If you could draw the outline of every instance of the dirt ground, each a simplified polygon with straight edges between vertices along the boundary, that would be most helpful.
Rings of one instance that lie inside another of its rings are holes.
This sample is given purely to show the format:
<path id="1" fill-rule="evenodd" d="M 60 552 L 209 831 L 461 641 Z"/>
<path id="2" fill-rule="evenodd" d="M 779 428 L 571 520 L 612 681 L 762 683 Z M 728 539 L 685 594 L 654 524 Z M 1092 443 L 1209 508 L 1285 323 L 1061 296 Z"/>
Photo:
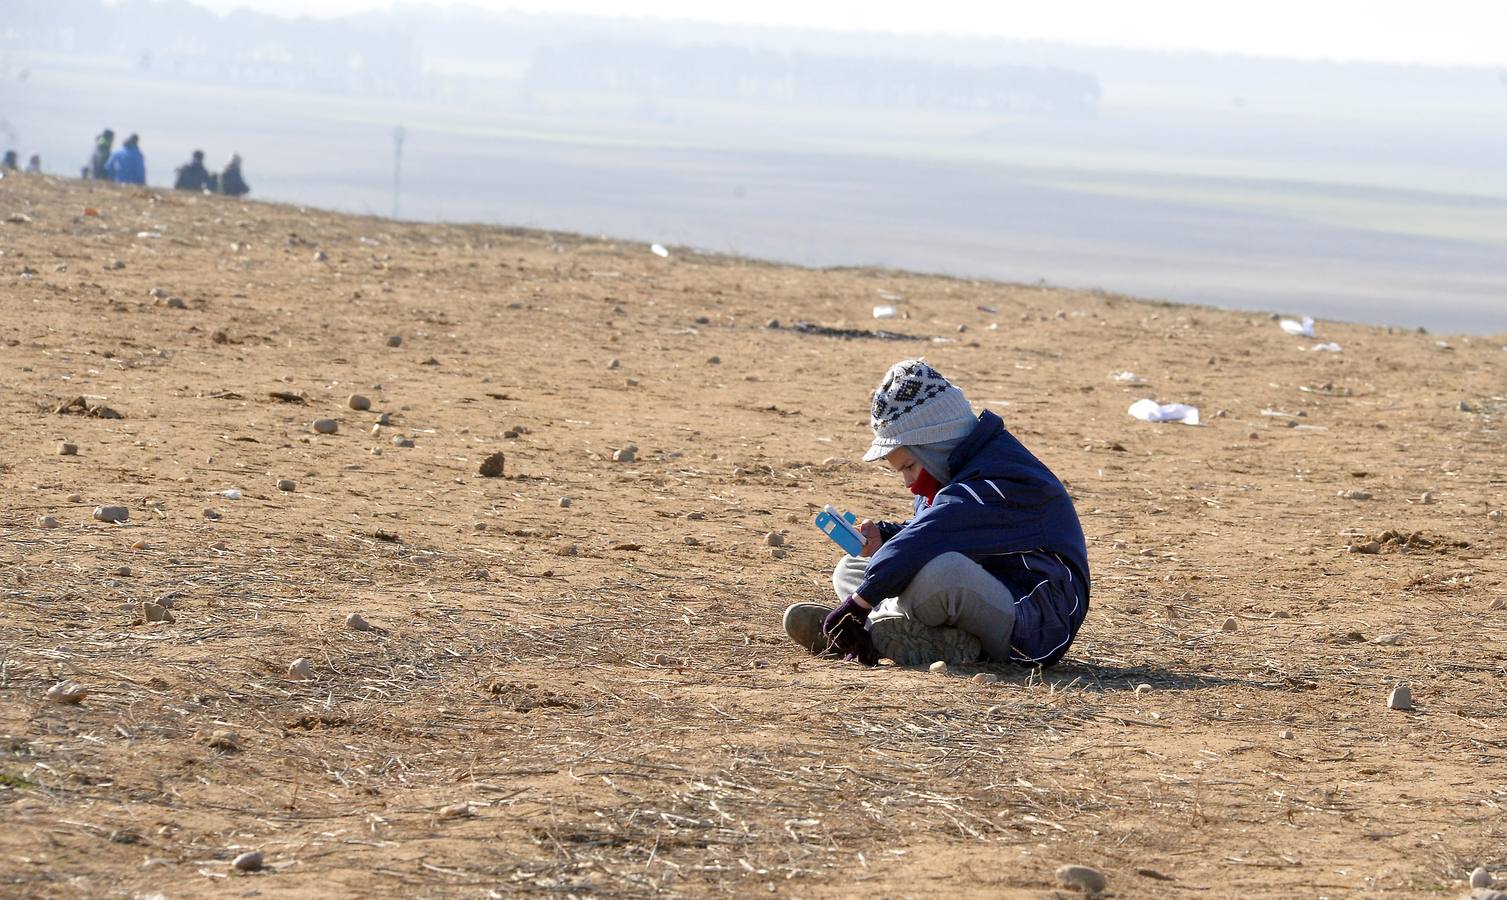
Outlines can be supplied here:
<path id="1" fill-rule="evenodd" d="M 0 891 L 9 896 L 514 896 L 1055 897 L 1059 865 L 1096 866 L 1116 897 L 1457 897 L 1477 864 L 1507 875 L 1507 519 L 1507 341 L 1322 323 L 1314 340 L 1285 335 L 1272 316 L 882 271 L 814 271 L 563 235 L 340 216 L 288 207 L 13 175 L 0 182 L 0 767 Z M 1067 659 L 1050 670 L 976 666 L 948 675 L 811 658 L 785 639 L 779 616 L 789 602 L 830 599 L 835 548 L 810 522 L 826 502 L 885 519 L 905 516 L 909 497 L 895 475 L 863 463 L 868 393 L 891 362 L 923 354 L 1066 480 L 1083 519 L 1094 572 L 1092 610 Z M 1125 413 L 1141 397 L 1198 404 L 1204 425 L 1144 424 Z M 798 323 L 897 333 L 847 339 L 795 329 Z M 88 691 L 81 704 L 48 701 L 62 680 Z M 161 601 L 175 621 L 142 624 L 143 603 Z M 129 507 L 124 524 L 92 520 L 100 504 Z M 480 477 L 482 458 L 506 453 L 504 477 Z M 1387 708 L 1396 684 L 1411 686 L 1413 710 Z M 265 854 L 260 872 L 231 867 L 248 850 Z"/>

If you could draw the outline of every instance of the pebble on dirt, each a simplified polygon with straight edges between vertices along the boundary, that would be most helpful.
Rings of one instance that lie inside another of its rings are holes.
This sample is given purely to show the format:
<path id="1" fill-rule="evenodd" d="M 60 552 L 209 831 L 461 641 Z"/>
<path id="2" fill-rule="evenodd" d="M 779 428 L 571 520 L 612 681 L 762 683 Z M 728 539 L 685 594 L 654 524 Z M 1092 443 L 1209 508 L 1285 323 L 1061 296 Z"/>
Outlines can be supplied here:
<path id="1" fill-rule="evenodd" d="M 1091 867 L 1080 865 L 1064 865 L 1056 870 L 1056 876 L 1059 883 L 1064 887 L 1080 891 L 1086 894 L 1096 894 L 1101 893 L 1107 888 L 1107 879 L 1101 872 Z"/>
<path id="2" fill-rule="evenodd" d="M 572 504 L 572 501 L 570 497 L 560 497 L 558 501 L 559 508 L 570 508 Z"/>
<path id="3" fill-rule="evenodd" d="M 981 672 L 974 675 L 971 681 L 976 684 L 984 685 L 996 683 L 1001 680 L 999 675 L 992 673 Z"/>
<path id="4" fill-rule="evenodd" d="M 1393 688 L 1387 699 L 1387 705 L 1389 709 L 1404 711 L 1413 709 L 1413 701 L 1410 687 L 1405 684 L 1399 684 Z"/>
<path id="5" fill-rule="evenodd" d="M 636 460 L 637 446 L 633 444 L 629 444 L 614 452 L 613 456 L 613 460 L 617 462 L 630 463 Z"/>
<path id="6" fill-rule="evenodd" d="M 48 515 L 40 518 L 38 523 L 40 528 L 45 529 L 54 529 L 60 527 L 59 521 L 53 516 Z"/>
<path id="7" fill-rule="evenodd" d="M 235 752 L 241 750 L 241 738 L 236 732 L 222 729 L 214 731 L 208 741 L 209 748 L 229 752 Z"/>
<path id="8" fill-rule="evenodd" d="M 290 479 L 281 479 L 277 481 L 276 486 L 279 491 L 286 492 L 293 492 L 296 488 L 296 483 Z"/>
<path id="9" fill-rule="evenodd" d="M 415 442 L 410 438 L 399 435 L 394 437 L 392 440 L 393 445 L 400 448 L 411 448 L 415 446 Z"/>
<path id="10" fill-rule="evenodd" d="M 333 418 L 322 418 L 314 420 L 312 427 L 314 431 L 321 434 L 335 434 L 338 430 L 338 423 Z"/>
<path id="11" fill-rule="evenodd" d="M 217 520 L 221 518 L 223 514 L 212 508 L 204 508 L 202 512 L 203 517 L 210 520 Z"/>
<path id="12" fill-rule="evenodd" d="M 1349 490 L 1342 490 L 1338 491 L 1336 496 L 1341 499 L 1358 500 L 1368 500 L 1373 499 L 1372 493 L 1364 490 L 1353 489 Z"/>
<path id="13" fill-rule="evenodd" d="M 66 442 L 59 442 L 57 449 L 58 455 L 67 456 L 74 456 L 78 455 L 78 447 L 74 444 Z"/>
<path id="14" fill-rule="evenodd" d="M 371 629 L 371 625 L 358 613 L 353 612 L 348 615 L 345 620 L 346 626 L 357 631 L 367 631 Z"/>
<path id="15" fill-rule="evenodd" d="M 289 665 L 287 672 L 290 678 L 297 680 L 311 680 L 313 676 L 312 668 L 306 658 L 298 658 Z"/>
<path id="16" fill-rule="evenodd" d="M 1234 632 L 1238 630 L 1239 626 L 1238 620 L 1234 617 L 1230 615 L 1224 622 L 1221 629 L 1225 632 Z"/>
<path id="17" fill-rule="evenodd" d="M 505 462 L 505 454 L 499 451 L 491 454 L 482 461 L 479 467 L 479 474 L 484 477 L 491 478 L 496 478 L 504 476 Z"/>
<path id="18" fill-rule="evenodd" d="M 765 543 L 770 547 L 782 547 L 785 543 L 785 536 L 779 532 L 768 532 L 765 537 Z"/>
<path id="19" fill-rule="evenodd" d="M 159 623 L 173 623 L 176 617 L 164 606 L 156 602 L 144 602 L 140 604 L 139 611 L 141 619 L 144 624 Z"/>
<path id="20" fill-rule="evenodd" d="M 79 704 L 86 698 L 88 693 L 85 687 L 74 681 L 65 681 L 57 683 L 47 691 L 47 699 L 54 703 L 65 705 Z"/>
<path id="21" fill-rule="evenodd" d="M 1469 880 L 1469 884 L 1471 888 L 1491 888 L 1495 882 L 1491 872 L 1483 867 L 1478 867 L 1470 873 Z"/>
<path id="22" fill-rule="evenodd" d="M 371 406 L 371 402 L 369 398 L 360 394 L 353 394 L 348 397 L 347 404 L 352 410 L 361 411 L 365 411 L 369 410 Z"/>
<path id="23" fill-rule="evenodd" d="M 439 818 L 443 819 L 464 818 L 473 815 L 473 809 L 469 803 L 465 802 L 451 804 L 440 808 L 438 812 Z"/>
<path id="24" fill-rule="evenodd" d="M 386 345 L 389 347 L 396 348 L 401 346 L 403 339 L 400 335 L 391 335 L 386 338 Z"/>
<path id="25" fill-rule="evenodd" d="M 127 521 L 129 514 L 128 508 L 123 506 L 96 506 L 91 516 L 96 520 L 104 522 L 119 523 Z"/>
<path id="26" fill-rule="evenodd" d="M 264 866 L 264 854 L 259 851 L 249 851 L 240 854 L 233 859 L 231 864 L 234 869 L 245 872 L 259 871 Z"/>
<path id="27" fill-rule="evenodd" d="M 949 674 L 950 669 L 947 663 L 943 659 L 930 664 L 929 669 L 930 673 L 944 675 Z"/>

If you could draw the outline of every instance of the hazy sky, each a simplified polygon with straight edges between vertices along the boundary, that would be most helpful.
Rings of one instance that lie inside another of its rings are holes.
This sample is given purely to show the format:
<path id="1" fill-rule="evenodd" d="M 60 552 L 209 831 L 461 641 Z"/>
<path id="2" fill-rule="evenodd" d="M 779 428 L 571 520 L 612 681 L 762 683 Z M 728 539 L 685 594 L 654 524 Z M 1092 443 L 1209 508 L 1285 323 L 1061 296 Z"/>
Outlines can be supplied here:
<path id="1" fill-rule="evenodd" d="M 1466 65 L 1507 66 L 1507 0 L 1050 0 L 1028 3 L 981 3 L 976 0 L 943 0 L 885 4 L 831 0 L 550 0 L 469 0 L 468 5 L 489 9 L 684 19 L 743 24 L 998 36 L 1156 49 L 1201 50 L 1268 56 Z M 388 0 L 192 0 L 218 11 L 241 7 L 288 15 L 331 16 L 394 5 Z M 427 0 L 436 5 L 460 5 L 457 0 Z"/>

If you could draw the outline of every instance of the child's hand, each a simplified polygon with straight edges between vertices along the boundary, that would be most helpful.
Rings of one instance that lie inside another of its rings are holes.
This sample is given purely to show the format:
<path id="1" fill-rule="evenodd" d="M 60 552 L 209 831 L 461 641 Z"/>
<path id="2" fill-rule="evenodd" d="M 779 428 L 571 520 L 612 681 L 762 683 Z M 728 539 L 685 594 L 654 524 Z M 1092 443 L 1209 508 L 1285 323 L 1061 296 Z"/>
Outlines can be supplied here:
<path id="1" fill-rule="evenodd" d="M 877 524 L 870 520 L 866 519 L 859 523 L 857 527 L 865 542 L 860 557 L 869 557 L 878 550 L 882 543 L 882 536 Z"/>

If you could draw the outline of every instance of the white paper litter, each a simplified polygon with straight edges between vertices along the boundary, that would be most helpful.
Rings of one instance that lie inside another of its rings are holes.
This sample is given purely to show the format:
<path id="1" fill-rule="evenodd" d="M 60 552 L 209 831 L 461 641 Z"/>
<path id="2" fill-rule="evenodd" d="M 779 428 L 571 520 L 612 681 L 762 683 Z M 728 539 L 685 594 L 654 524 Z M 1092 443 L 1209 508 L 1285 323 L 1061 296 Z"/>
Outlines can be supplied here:
<path id="1" fill-rule="evenodd" d="M 1200 416 L 1198 408 L 1187 404 L 1161 404 L 1151 399 L 1141 399 L 1132 404 L 1128 410 L 1130 415 L 1140 420 L 1150 422 L 1181 422 L 1187 425 L 1200 425 Z"/>
<path id="2" fill-rule="evenodd" d="M 1145 379 L 1133 372 L 1129 371 L 1122 371 L 1113 375 L 1113 380 L 1119 383 L 1140 385 L 1138 384 L 1146 384 Z"/>
<path id="3" fill-rule="evenodd" d="M 657 256 L 664 258 L 668 258 L 669 254 L 668 250 L 662 245 L 658 243 L 653 243 L 650 248 L 651 252 Z"/>
<path id="4" fill-rule="evenodd" d="M 877 319 L 888 318 L 893 318 L 896 314 L 896 309 L 892 306 L 882 305 L 873 307 L 873 317 Z"/>
<path id="5" fill-rule="evenodd" d="M 1281 319 L 1279 324 L 1283 331 L 1290 335 L 1308 337 L 1314 337 L 1314 319 L 1306 316 L 1300 321 L 1289 319 Z"/>
<path id="6" fill-rule="evenodd" d="M 233 500 L 238 500 L 242 498 L 242 491 L 235 489 L 228 489 L 220 492 L 222 497 Z"/>
<path id="7" fill-rule="evenodd" d="M 1311 349 L 1312 351 L 1339 352 L 1343 351 L 1341 345 L 1335 342 L 1327 342 L 1314 345 Z"/>

